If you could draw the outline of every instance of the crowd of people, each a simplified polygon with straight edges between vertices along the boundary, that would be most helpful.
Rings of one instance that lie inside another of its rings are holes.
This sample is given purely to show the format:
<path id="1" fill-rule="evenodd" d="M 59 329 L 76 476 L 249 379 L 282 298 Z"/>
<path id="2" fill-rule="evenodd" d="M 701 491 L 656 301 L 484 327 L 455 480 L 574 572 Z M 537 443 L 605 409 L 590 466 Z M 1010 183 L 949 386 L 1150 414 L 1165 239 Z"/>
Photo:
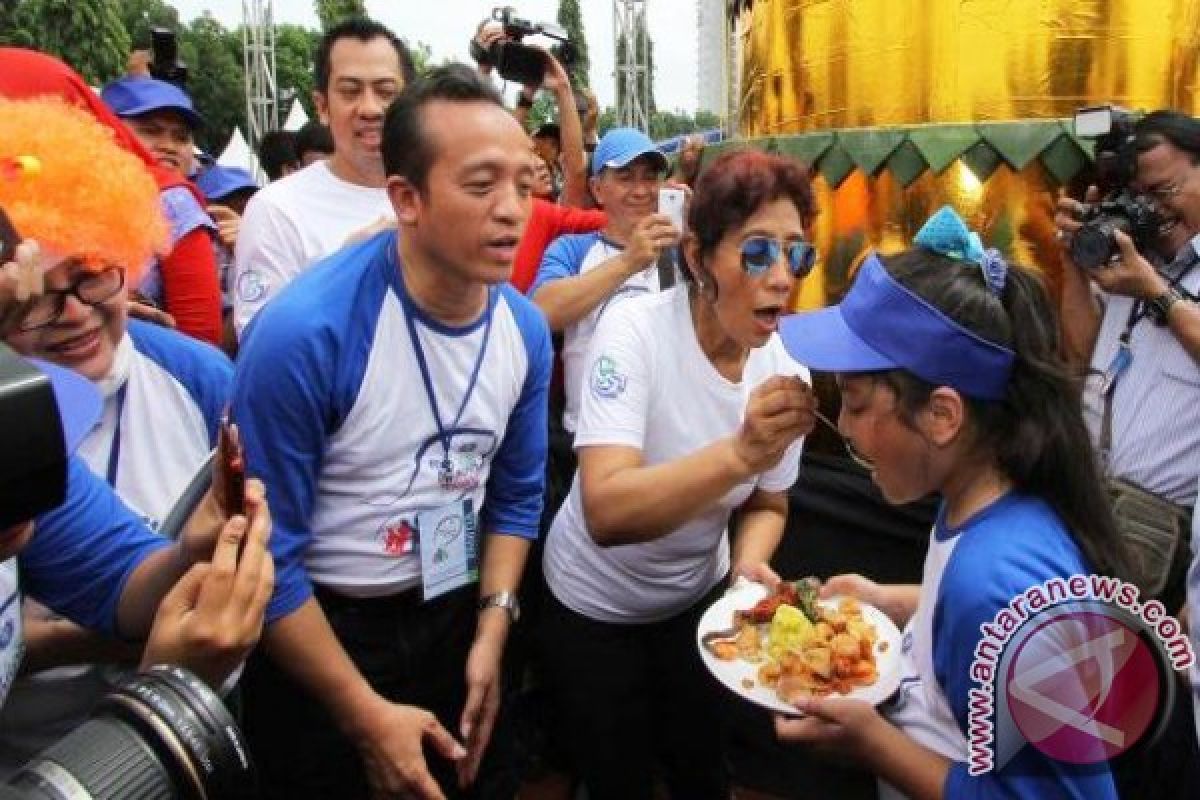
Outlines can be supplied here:
<path id="1" fill-rule="evenodd" d="M 876 775 L 881 797 L 1150 797 L 1154 757 L 1177 760 L 1183 785 L 1198 765 L 1189 691 L 1168 712 L 1170 737 L 1140 760 L 1072 764 L 1027 741 L 990 773 L 967 770 L 972 662 L 981 627 L 1029 587 L 1083 573 L 1127 578 L 1174 613 L 1200 596 L 1200 565 L 1188 563 L 1200 462 L 1200 271 L 1200 121 L 1174 111 L 1148 114 L 1136 125 L 1137 187 L 1156 201 L 1164 222 L 1156 252 L 1140 252 L 1121 230 L 1113 264 L 1089 273 L 1067 264 L 1058 310 L 1036 272 L 1008 263 L 947 206 L 928 220 L 904 253 L 867 253 L 841 303 L 816 313 L 790 314 L 790 300 L 817 263 L 813 226 L 820 212 L 807 167 L 788 157 L 744 148 L 706 159 L 701 138 L 688 138 L 674 167 L 644 132 L 626 127 L 598 133 L 594 97 L 580 108 L 565 68 L 544 50 L 545 76 L 507 109 L 486 61 L 416 70 L 403 40 L 375 21 L 353 18 L 327 30 L 314 57 L 316 125 L 260 143 L 268 185 L 197 154 L 193 135 L 204 122 L 184 87 L 134 70 L 94 92 L 66 63 L 34 51 L 0 47 L 0 338 L 51 379 L 70 453 L 66 503 L 0 534 L 0 612 L 18 633 L 0 639 L 0 770 L 9 771 L 83 721 L 115 677 L 146 664 L 181 663 L 223 692 L 237 709 L 267 798 L 515 797 L 525 780 L 518 692 L 536 687 L 553 765 L 594 800 L 731 798 L 724 695 L 695 648 L 699 618 L 736 580 L 779 585 L 772 561 L 786 534 L 807 440 L 818 424 L 836 429 L 890 506 L 940 498 L 920 583 L 888 586 L 858 574 L 828 575 L 821 592 L 859 597 L 905 629 L 901 688 L 881 707 L 839 696 L 807 698 L 773 724 L 779 740 Z M 198 473 L 212 485 L 178 532 L 161 529 Z M 249 475 L 244 506 L 228 496 L 232 420 Z M 835 376 L 841 409 L 835 426 L 820 409 L 811 371 Z M 559 122 L 525 130 L 535 92 L 554 97 Z M 1080 228 L 1083 201 L 1063 197 L 1057 219 L 1063 244 Z M 683 227 L 658 208 L 664 185 L 687 197 Z M 481 53 L 507 34 L 485 23 L 474 32 Z M 1073 672 L 1064 694 L 1088 692 L 1088 678 Z"/>

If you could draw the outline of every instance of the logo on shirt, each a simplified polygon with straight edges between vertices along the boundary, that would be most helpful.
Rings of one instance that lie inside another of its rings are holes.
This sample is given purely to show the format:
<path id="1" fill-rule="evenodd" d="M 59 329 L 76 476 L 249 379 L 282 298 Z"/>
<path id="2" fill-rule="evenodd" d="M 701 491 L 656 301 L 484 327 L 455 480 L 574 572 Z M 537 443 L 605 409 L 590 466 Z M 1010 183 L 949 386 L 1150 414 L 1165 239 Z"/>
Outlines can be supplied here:
<path id="1" fill-rule="evenodd" d="M 607 399 L 615 399 L 625 392 L 628 377 L 619 372 L 615 360 L 608 356 L 599 356 L 593 364 L 590 381 L 591 390 L 597 397 Z"/>
<path id="2" fill-rule="evenodd" d="M 1056 578 L 1026 590 L 980 627 L 982 637 L 974 650 L 968 708 L 969 773 L 976 776 L 1005 766 L 1027 743 L 1056 761 L 1080 765 L 1106 762 L 1137 746 L 1151 744 L 1162 731 L 1173 703 L 1174 684 L 1170 670 L 1185 670 L 1195 658 L 1181 626 L 1157 600 L 1141 604 L 1137 587 L 1111 577 L 1076 575 L 1069 578 Z"/>
<path id="3" fill-rule="evenodd" d="M 269 286 L 268 282 L 264 280 L 261 274 L 255 270 L 247 270 L 238 276 L 236 286 L 237 295 L 243 302 L 252 303 L 260 301 L 266 296 Z"/>
<path id="4" fill-rule="evenodd" d="M 384 553 L 391 556 L 402 556 L 412 551 L 415 543 L 415 529 L 409 520 L 401 519 L 387 522 L 381 529 L 379 535 Z"/>

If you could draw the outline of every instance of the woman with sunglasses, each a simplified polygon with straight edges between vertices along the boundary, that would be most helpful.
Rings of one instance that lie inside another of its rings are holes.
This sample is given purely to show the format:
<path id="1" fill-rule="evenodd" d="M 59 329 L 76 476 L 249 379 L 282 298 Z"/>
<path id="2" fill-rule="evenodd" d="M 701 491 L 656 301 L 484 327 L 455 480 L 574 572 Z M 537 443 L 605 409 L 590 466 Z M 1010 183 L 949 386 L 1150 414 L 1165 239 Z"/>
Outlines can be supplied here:
<path id="1" fill-rule="evenodd" d="M 57 364 L 92 380 L 105 400 L 101 420 L 80 443 L 78 455 L 151 530 L 156 529 L 207 458 L 217 439 L 219 420 L 232 386 L 232 364 L 216 349 L 173 330 L 127 318 L 128 291 L 150 254 L 168 245 L 168 226 L 159 208 L 156 187 L 137 157 L 119 148 L 107 130 L 85 113 L 55 98 L 15 101 L 0 99 L 0 206 L 9 209 L 17 232 L 40 245 L 43 289 L 4 334 L 4 341 L 21 354 Z M 19 763 L 83 717 L 107 686 L 99 670 L 72 669 L 45 679 L 42 674 L 17 682 L 0 723 L 0 763 Z M 52 666 L 114 656 L 113 648 L 66 621 L 27 613 L 28 663 Z"/>
<path id="2" fill-rule="evenodd" d="M 786 355 L 775 330 L 794 288 L 813 266 L 814 252 L 805 237 L 816 210 L 806 172 L 792 160 L 746 150 L 719 157 L 697 181 L 683 246 L 690 273 L 687 285 L 627 301 L 602 318 L 586 359 L 581 412 L 575 445 L 580 463 L 569 496 L 555 519 L 546 544 L 544 571 L 551 592 L 541 629 L 548 681 L 564 743 L 593 800 L 651 798 L 657 763 L 674 799 L 728 798 L 716 691 L 700 660 L 694 641 L 699 617 L 733 576 L 774 583 L 779 579 L 767 565 L 784 531 L 788 505 L 785 493 L 796 479 L 802 438 L 813 427 L 815 407 L 805 368 Z M 738 520 L 729 537 L 726 531 L 735 512 Z"/>

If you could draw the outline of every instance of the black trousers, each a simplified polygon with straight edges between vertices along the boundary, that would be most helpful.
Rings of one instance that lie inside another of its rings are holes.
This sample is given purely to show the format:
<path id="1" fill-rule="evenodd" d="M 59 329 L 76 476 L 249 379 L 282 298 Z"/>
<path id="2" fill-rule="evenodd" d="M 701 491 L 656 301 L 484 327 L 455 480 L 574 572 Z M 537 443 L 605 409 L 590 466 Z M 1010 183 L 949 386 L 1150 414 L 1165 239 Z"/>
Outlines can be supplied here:
<path id="1" fill-rule="evenodd" d="M 719 708 L 721 687 L 707 674 L 696 648 L 695 631 L 704 609 L 719 595 L 720 587 L 684 613 L 662 622 L 640 625 L 622 625 L 595 621 L 571 611 L 547 591 L 540 634 L 547 687 L 557 712 L 558 735 L 566 746 L 592 800 L 650 800 L 659 766 L 673 800 L 728 800 L 730 788 L 723 748 L 723 728 Z"/>
<path id="2" fill-rule="evenodd" d="M 427 709 L 457 738 L 465 694 L 464 664 L 476 630 L 476 588 L 470 585 L 428 603 L 421 603 L 418 591 L 383 599 L 351 599 L 318 590 L 317 598 L 341 644 L 370 685 L 386 699 Z M 363 765 L 357 748 L 345 738 L 319 698 L 312 697 L 265 654 L 253 656 L 243 679 L 244 727 L 260 776 L 263 797 L 269 800 L 350 800 L 369 796 Z M 509 738 L 502 716 L 498 721 L 476 783 L 465 793 L 458 790 L 454 766 L 426 746 L 427 765 L 449 798 L 514 798 L 518 780 L 511 763 Z"/>

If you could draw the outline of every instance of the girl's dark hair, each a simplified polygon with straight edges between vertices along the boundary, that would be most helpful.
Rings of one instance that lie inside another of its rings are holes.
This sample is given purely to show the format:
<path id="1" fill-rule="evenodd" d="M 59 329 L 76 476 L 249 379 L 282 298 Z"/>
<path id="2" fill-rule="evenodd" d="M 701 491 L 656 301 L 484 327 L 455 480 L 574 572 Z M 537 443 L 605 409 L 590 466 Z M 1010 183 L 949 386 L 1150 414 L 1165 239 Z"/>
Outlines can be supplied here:
<path id="1" fill-rule="evenodd" d="M 701 174 L 696 182 L 687 220 L 688 228 L 697 238 L 701 263 L 714 251 L 729 230 L 741 226 L 764 205 L 781 198 L 789 200 L 795 205 L 805 230 L 809 230 L 816 215 L 816 205 L 808 171 L 800 162 L 790 158 L 755 150 L 737 150 L 721 154 Z M 682 270 L 685 280 L 694 281 L 693 271 L 701 270 L 701 264 L 693 264 L 691 270 Z M 715 292 L 716 287 L 711 278 L 705 282 L 708 289 Z"/>
<path id="2" fill-rule="evenodd" d="M 1005 399 L 985 401 L 965 397 L 977 443 L 992 453 L 1000 470 L 1010 479 L 1017 490 L 1043 499 L 1060 516 L 1087 558 L 1092 569 L 1104 574 L 1127 576 L 1127 561 L 1082 414 L 1079 388 L 1071 380 L 1061 354 L 1057 322 L 1045 290 L 1036 274 L 1014 265 L 1009 267 L 1005 289 L 998 297 L 986 286 L 981 269 L 919 247 L 882 260 L 897 281 L 967 329 L 988 340 L 1011 349 L 1017 354 Z M 904 370 L 892 370 L 881 377 L 897 393 L 903 417 L 910 421 L 917 410 L 925 406 L 934 387 Z"/>

